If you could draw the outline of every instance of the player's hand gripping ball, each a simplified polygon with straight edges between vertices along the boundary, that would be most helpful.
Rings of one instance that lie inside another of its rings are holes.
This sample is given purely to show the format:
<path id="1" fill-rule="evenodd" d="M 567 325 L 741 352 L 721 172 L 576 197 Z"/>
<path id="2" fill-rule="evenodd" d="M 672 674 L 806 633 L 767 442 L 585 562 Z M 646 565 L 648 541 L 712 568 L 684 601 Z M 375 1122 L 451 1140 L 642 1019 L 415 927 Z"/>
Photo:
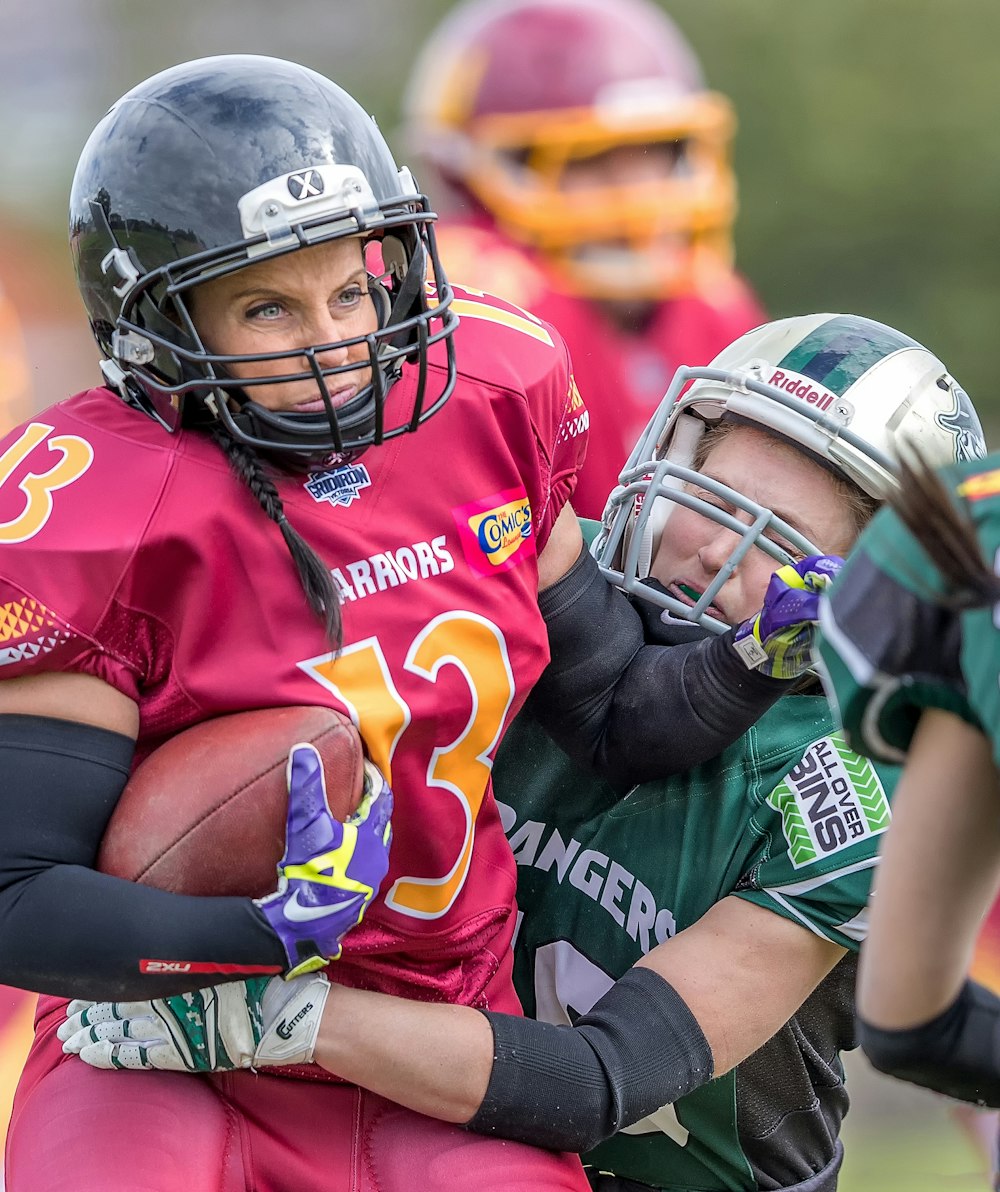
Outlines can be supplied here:
<path id="1" fill-rule="evenodd" d="M 369 760 L 364 763 L 364 790 L 360 805 L 343 823 L 331 814 L 327 798 L 322 761 L 313 745 L 299 744 L 290 751 L 287 776 L 288 804 L 285 852 L 278 866 L 278 891 L 255 901 L 283 944 L 289 966 L 286 979 L 318 969 L 341 955 L 343 936 L 360 921 L 388 871 L 393 795 L 379 770 Z"/>
<path id="2" fill-rule="evenodd" d="M 761 611 L 738 627 L 734 644 L 747 666 L 779 679 L 795 679 L 812 666 L 812 652 L 818 621 L 820 595 L 836 576 L 843 565 L 843 559 L 837 556 L 808 556 L 796 563 L 781 567 L 771 576 Z"/>
<path id="3" fill-rule="evenodd" d="M 96 864 L 99 871 L 178 894 L 259 898 L 275 890 L 276 869 L 285 848 L 288 805 L 287 771 L 290 748 L 299 742 L 314 745 L 322 758 L 331 812 L 344 821 L 357 809 L 364 789 L 364 750 L 356 725 L 335 709 L 320 705 L 295 705 L 234 713 L 203 721 L 173 736 L 146 757 L 131 775 L 106 828 Z"/>
<path id="4" fill-rule="evenodd" d="M 279 890 L 256 902 L 280 938 L 290 961 L 286 978 L 254 978 L 151 1001 L 115 1002 L 72 1001 L 58 1033 L 66 1053 L 75 1054 L 93 1067 L 112 1069 L 148 1069 L 206 1072 L 311 1062 L 330 986 L 324 974 L 311 972 L 340 956 L 342 937 L 359 922 L 387 872 L 391 830 L 392 793 L 378 769 L 366 759 L 361 804 L 343 823 L 330 813 L 319 752 L 310 744 L 298 744 L 290 752 L 287 771 L 288 803 L 285 853 L 278 867 Z"/>

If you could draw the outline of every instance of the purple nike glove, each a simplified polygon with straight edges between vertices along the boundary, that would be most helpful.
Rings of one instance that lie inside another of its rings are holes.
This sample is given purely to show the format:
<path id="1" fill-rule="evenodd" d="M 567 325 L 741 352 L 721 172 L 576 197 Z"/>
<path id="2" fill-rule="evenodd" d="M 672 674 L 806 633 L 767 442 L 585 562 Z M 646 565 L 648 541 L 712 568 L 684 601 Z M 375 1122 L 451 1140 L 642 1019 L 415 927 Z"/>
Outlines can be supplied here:
<path id="1" fill-rule="evenodd" d="M 771 576 L 761 611 L 738 626 L 734 645 L 748 667 L 781 679 L 795 679 L 809 669 L 817 624 L 820 593 L 835 579 L 844 561 L 838 556 L 814 555 L 780 568 Z"/>
<path id="2" fill-rule="evenodd" d="M 344 935 L 359 922 L 388 872 L 393 794 L 378 769 L 369 760 L 364 763 L 364 792 L 357 810 L 342 823 L 333 816 L 328 805 L 321 759 L 313 746 L 299 743 L 290 750 L 287 774 L 289 796 L 285 852 L 278 866 L 278 888 L 275 893 L 255 901 L 282 942 L 289 964 L 286 979 L 315 970 L 340 957 Z"/>

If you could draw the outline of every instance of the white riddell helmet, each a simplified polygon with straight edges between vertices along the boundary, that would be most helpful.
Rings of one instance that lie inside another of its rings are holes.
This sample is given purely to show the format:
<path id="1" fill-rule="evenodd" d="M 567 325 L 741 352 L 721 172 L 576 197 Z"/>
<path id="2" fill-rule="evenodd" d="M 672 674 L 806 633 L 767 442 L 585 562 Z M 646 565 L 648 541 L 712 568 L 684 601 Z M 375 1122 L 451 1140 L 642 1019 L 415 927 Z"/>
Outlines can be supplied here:
<path id="1" fill-rule="evenodd" d="M 865 317 L 841 314 L 816 314 L 773 321 L 748 332 L 724 349 L 706 368 L 680 368 L 620 475 L 620 485 L 610 494 L 592 550 L 606 578 L 626 591 L 658 604 L 670 614 L 718 631 L 728 628 L 705 612 L 740 560 L 755 545 L 783 564 L 792 558 L 764 534 L 776 532 L 803 554 L 823 553 L 769 509 L 691 469 L 700 438 L 708 428 L 725 419 L 756 427 L 798 446 L 838 476 L 851 481 L 871 497 L 881 501 L 896 482 L 896 461 L 910 448 L 934 466 L 986 455 L 983 431 L 970 398 L 933 353 L 903 333 Z M 742 535 L 728 562 L 692 607 L 645 583 L 669 513 L 680 503 Z M 726 505 L 750 515 L 751 525 L 686 491 L 691 482 L 718 496 Z"/>

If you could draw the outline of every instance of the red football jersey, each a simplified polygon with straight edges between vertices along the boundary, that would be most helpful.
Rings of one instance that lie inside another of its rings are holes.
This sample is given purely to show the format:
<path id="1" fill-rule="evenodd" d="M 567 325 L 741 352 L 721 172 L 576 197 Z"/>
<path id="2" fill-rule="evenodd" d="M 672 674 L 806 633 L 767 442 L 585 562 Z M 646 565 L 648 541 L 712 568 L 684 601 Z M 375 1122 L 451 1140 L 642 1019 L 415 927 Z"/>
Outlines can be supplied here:
<path id="1" fill-rule="evenodd" d="M 706 365 L 729 343 L 767 317 L 745 281 L 736 274 L 719 274 L 717 291 L 676 297 L 659 305 L 641 334 L 626 334 L 592 301 L 561 293 L 542 260 L 503 236 L 482 217 L 472 217 L 467 222 L 456 220 L 438 227 L 438 245 L 448 275 L 463 284 L 483 287 L 516 303 L 556 326 L 566 341 L 590 420 L 590 439 L 586 463 L 573 499 L 574 509 L 582 516 L 600 519 L 609 494 L 634 445 L 661 400 L 677 367 Z"/>
<path id="2" fill-rule="evenodd" d="M 281 535 L 205 434 L 186 430 L 172 436 L 105 389 L 89 390 L 53 407 L 0 442 L 0 677 L 59 670 L 97 675 L 138 702 L 142 716 L 136 762 L 167 737 L 208 717 L 246 709 L 325 702 L 349 713 L 396 793 L 390 876 L 361 926 L 349 934 L 336 978 L 400 994 L 517 1009 L 507 970 L 516 872 L 489 786 L 497 741 L 548 661 L 547 637 L 537 605 L 537 556 L 571 491 L 586 447 L 585 420 L 564 344 L 555 331 L 513 306 L 460 291 L 456 299 L 459 383 L 444 407 L 421 427 L 334 469 L 277 482 L 289 520 L 329 565 L 343 596 L 344 650 L 332 658 L 320 622 L 309 609 Z M 406 402 L 413 379 L 405 373 L 388 400 Z"/>

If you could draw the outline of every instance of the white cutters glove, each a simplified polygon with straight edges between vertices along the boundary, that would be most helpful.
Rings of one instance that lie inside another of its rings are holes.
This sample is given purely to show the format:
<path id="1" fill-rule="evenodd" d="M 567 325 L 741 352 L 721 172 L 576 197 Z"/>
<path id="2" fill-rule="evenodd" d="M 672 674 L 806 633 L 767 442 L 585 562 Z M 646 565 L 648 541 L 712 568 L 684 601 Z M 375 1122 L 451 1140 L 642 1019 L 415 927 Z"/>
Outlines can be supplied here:
<path id="1" fill-rule="evenodd" d="M 150 1069 L 195 1072 L 209 1072 L 311 1062 L 330 983 L 321 973 L 287 980 L 277 976 L 224 984 L 169 998 L 118 1003 L 75 1001 L 69 1005 L 67 1021 L 57 1030 L 65 1053 L 76 1054 L 93 1067 L 109 1069 Z"/>

